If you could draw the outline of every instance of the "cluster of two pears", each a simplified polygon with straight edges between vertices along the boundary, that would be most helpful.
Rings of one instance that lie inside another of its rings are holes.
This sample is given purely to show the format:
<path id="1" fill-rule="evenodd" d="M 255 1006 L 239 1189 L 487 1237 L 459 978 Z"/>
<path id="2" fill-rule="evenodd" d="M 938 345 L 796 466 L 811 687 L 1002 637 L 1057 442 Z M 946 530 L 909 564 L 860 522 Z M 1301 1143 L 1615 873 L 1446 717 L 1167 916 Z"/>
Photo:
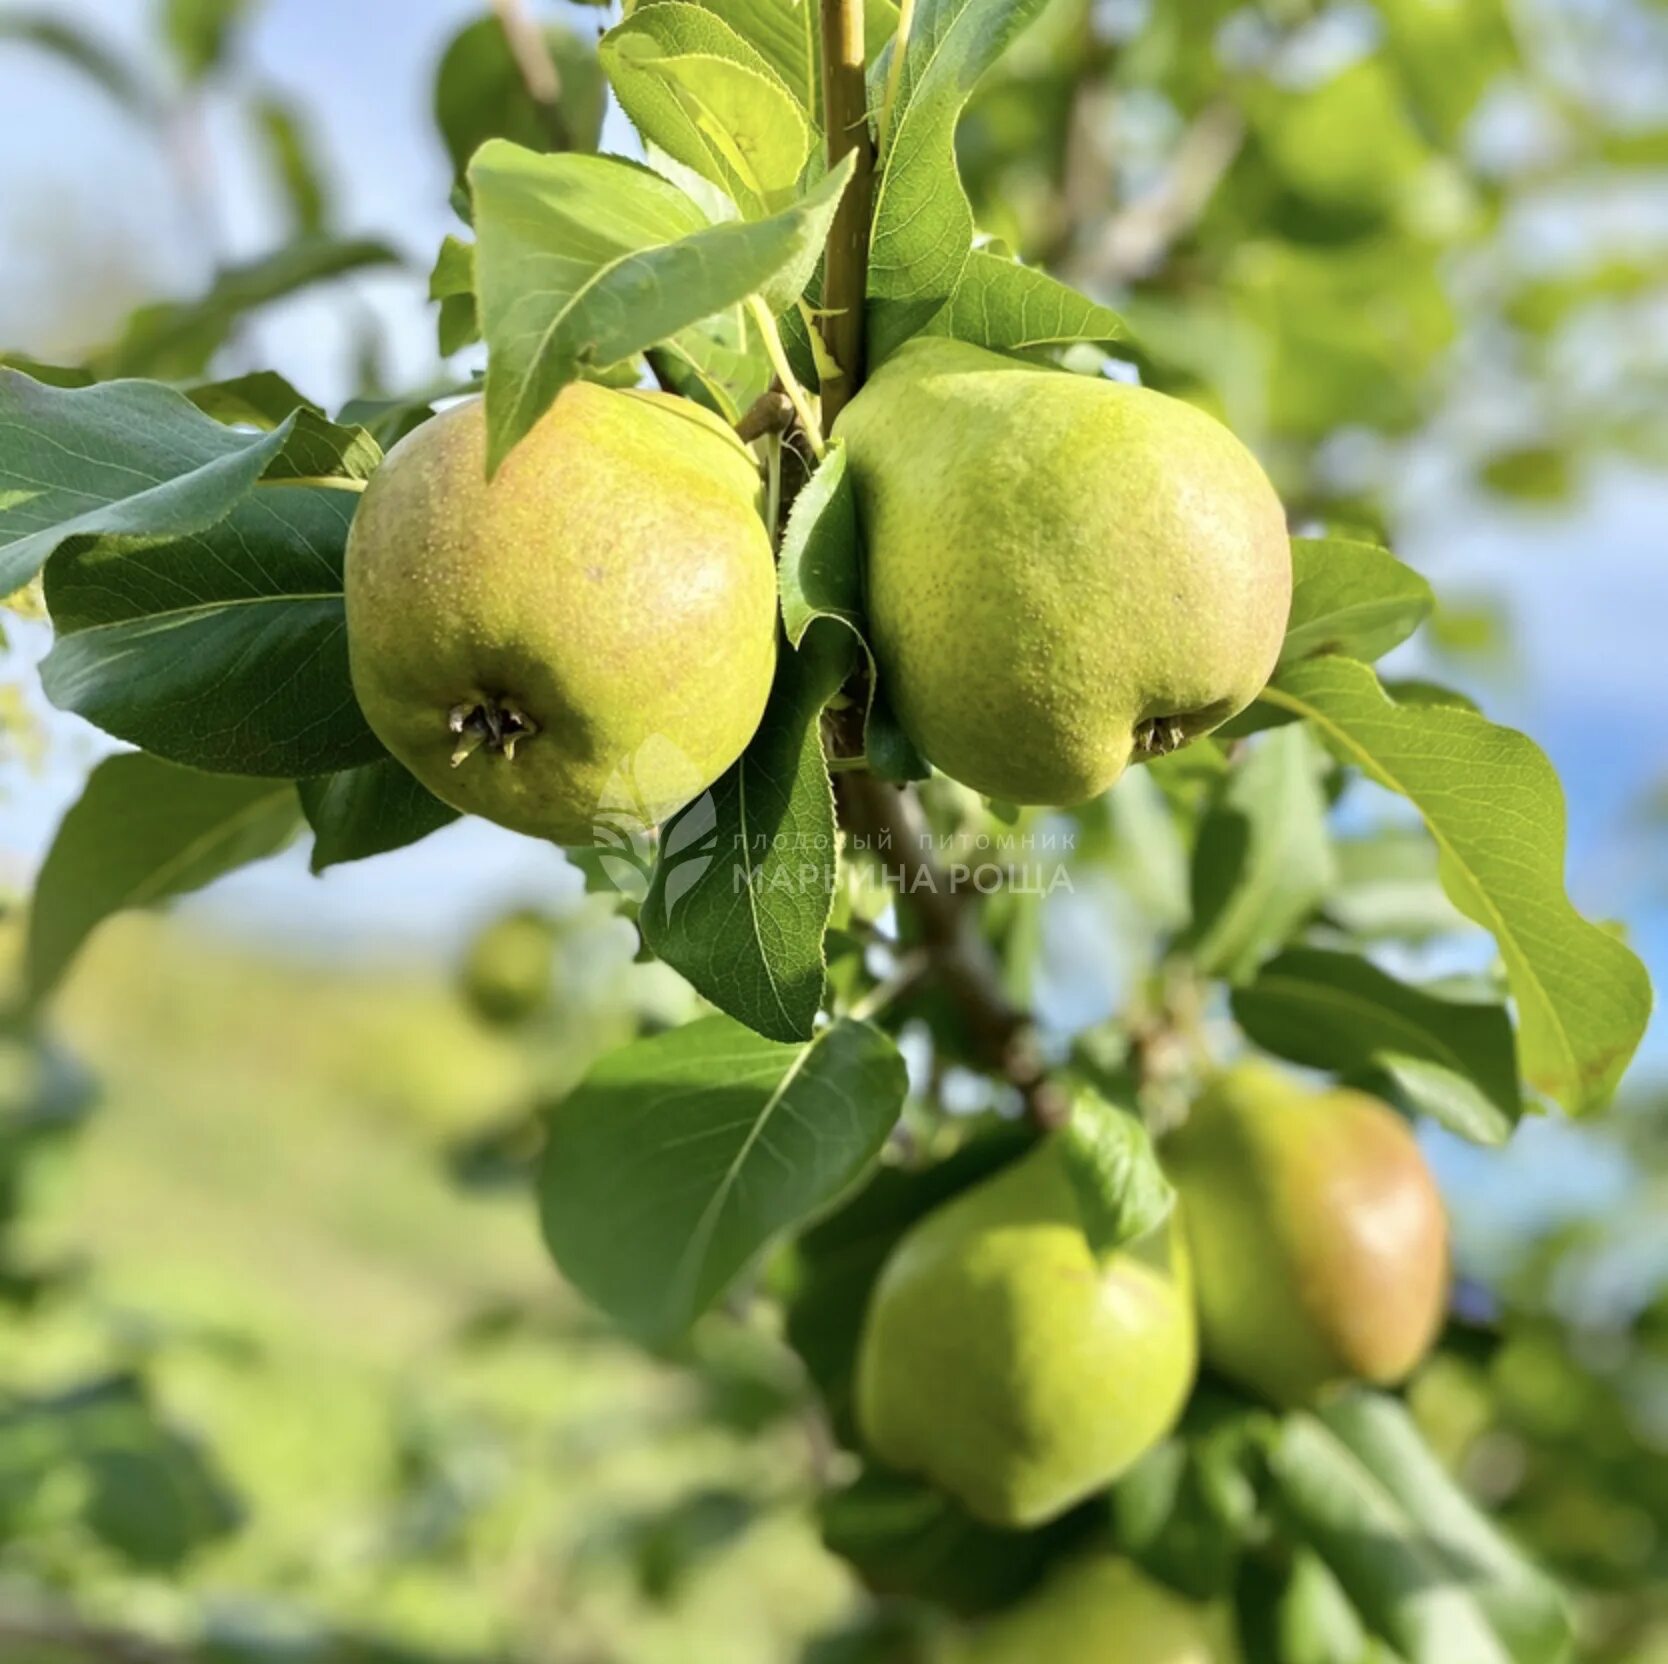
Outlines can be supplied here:
<path id="1" fill-rule="evenodd" d="M 347 631 L 356 696 L 377 737 L 430 791 L 456 808 L 562 844 L 593 844 L 612 817 L 654 825 L 712 784 L 745 748 L 766 706 L 778 647 L 774 574 L 755 458 L 711 412 L 666 394 L 572 383 L 487 481 L 485 411 L 478 400 L 449 409 L 403 439 L 371 480 L 351 530 L 346 563 Z M 1069 806 L 1105 790 L 1130 761 L 1171 750 L 1249 704 L 1274 667 L 1290 602 L 1290 555 L 1280 503 L 1252 457 L 1225 428 L 1184 403 L 1146 390 L 1018 362 L 958 342 L 921 338 L 899 350 L 846 408 L 834 432 L 845 441 L 864 534 L 868 619 L 883 678 L 901 725 L 929 761 L 962 783 L 1009 802 Z"/>
<path id="2" fill-rule="evenodd" d="M 1446 1220 L 1435 1185 L 1408 1125 L 1385 1104 L 1354 1090 L 1310 1091 L 1267 1064 L 1244 1063 L 1215 1077 L 1159 1152 L 1179 1198 L 1170 1222 L 1146 1239 L 1106 1254 L 1093 1250 L 1059 1147 L 1052 1139 L 938 1209 L 904 1235 L 884 1266 L 871 1297 L 858 1357 L 857 1419 L 868 1447 L 889 1465 L 926 1476 L 983 1521 L 1003 1527 L 1036 1527 L 1110 1484 L 1173 1428 L 1193 1386 L 1198 1353 L 1221 1374 L 1278 1406 L 1305 1405 L 1354 1380 L 1388 1385 L 1406 1376 L 1431 1346 L 1445 1309 Z"/>

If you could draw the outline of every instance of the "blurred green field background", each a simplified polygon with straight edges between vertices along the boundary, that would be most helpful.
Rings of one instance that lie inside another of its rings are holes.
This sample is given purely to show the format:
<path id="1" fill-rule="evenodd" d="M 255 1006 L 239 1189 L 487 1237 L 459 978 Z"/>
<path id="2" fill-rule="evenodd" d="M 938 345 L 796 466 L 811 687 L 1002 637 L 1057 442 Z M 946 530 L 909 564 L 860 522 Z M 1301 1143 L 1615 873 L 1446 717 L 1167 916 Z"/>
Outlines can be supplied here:
<path id="1" fill-rule="evenodd" d="M 654 970 L 626 965 L 568 1019 L 587 1039 L 549 1032 L 532 1048 L 479 1022 L 438 974 L 279 960 L 183 924 L 133 916 L 105 931 L 62 1000 L 59 1033 L 102 1084 L 91 1124 L 47 1163 L 23 1248 L 34 1263 L 70 1265 L 68 1281 L 21 1322 L 0 1317 L 0 1398 L 48 1396 L 62 1385 L 137 1367 L 165 1420 L 191 1430 L 226 1483 L 229 1526 L 180 1567 L 125 1568 L 84 1526 L 73 1463 L 30 1501 L 36 1528 L 0 1549 L 0 1584 L 74 1585 L 82 1621 L 102 1608 L 164 1636 L 205 1626 L 239 1656 L 303 1656 L 330 1631 L 329 1657 L 487 1659 L 506 1649 L 547 1660 L 777 1660 L 852 1604 L 848 1578 L 820 1547 L 800 1497 L 818 1454 L 797 1409 L 787 1355 L 741 1325 L 719 1322 L 682 1359 L 659 1362 L 609 1335 L 555 1285 L 523 1191 L 493 1178 L 501 1128 L 626 1023 L 677 998 Z M 166 1537 L 170 1514 L 141 1470 L 134 1503 Z M 577 948 L 594 962 L 598 914 Z M 214 1515 L 199 1496 L 182 1494 L 181 1508 Z"/>

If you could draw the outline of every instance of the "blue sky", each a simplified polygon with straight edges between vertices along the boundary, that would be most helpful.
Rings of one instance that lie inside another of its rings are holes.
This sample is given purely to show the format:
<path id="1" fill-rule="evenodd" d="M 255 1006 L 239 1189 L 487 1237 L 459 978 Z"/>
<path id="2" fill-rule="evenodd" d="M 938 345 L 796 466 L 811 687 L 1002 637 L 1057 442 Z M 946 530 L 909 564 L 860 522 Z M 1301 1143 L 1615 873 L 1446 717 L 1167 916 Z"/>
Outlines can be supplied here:
<path id="1" fill-rule="evenodd" d="M 1520 646 L 1515 674 L 1469 682 L 1493 716 L 1529 731 L 1551 754 L 1571 796 L 1571 888 L 1585 910 L 1628 917 L 1659 978 L 1668 973 L 1668 909 L 1643 907 L 1640 854 L 1621 832 L 1631 805 L 1652 783 L 1668 778 L 1668 558 L 1668 478 L 1618 463 L 1596 470 L 1572 503 L 1549 513 L 1454 497 L 1436 470 L 1417 471 L 1402 493 L 1399 551 L 1455 594 L 1491 593 L 1504 601 Z M 57 65 L 17 46 L 0 46 L 0 151 L 8 160 L 8 186 L 0 195 L 0 342 L 67 357 L 99 336 L 138 298 L 200 283 L 212 259 L 257 254 L 270 240 L 276 207 L 225 98 L 210 98 L 199 131 L 176 132 L 164 147 Z M 450 170 L 428 118 L 431 69 L 453 29 L 479 9 L 468 0 L 267 0 L 245 52 L 260 78 L 308 111 L 323 142 L 345 230 L 389 236 L 411 257 L 411 271 L 359 279 L 353 288 L 383 329 L 386 375 L 397 386 L 432 368 L 432 318 L 424 296 L 427 261 L 452 220 L 445 205 Z M 299 940 L 371 940 L 379 949 L 451 946 L 500 904 L 577 887 L 556 853 L 481 825 L 463 825 L 397 856 L 311 880 L 302 853 L 234 877 L 189 905 L 201 915 Z M 24 881 L 102 741 L 74 719 L 51 716 L 55 755 L 44 776 L 0 763 L 0 881 Z M 302 299 L 269 312 L 244 345 L 244 367 L 270 363 L 326 403 L 343 395 L 348 346 L 337 301 Z M 150 8 L 130 0 L 59 0 L 50 9 L 137 48 L 145 42 Z M 44 633 L 25 629 L 16 635 L 17 661 L 43 649 Z M 630 143 L 614 117 L 613 142 Z M 1652 1050 L 1664 1056 L 1660 1022 Z"/>

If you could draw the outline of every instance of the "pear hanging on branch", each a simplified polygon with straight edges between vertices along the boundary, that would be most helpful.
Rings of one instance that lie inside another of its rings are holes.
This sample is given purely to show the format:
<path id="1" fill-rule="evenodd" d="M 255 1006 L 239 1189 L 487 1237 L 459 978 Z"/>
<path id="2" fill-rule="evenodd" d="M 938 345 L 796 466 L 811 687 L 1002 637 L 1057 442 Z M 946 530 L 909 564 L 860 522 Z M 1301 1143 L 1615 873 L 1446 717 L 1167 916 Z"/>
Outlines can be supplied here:
<path id="1" fill-rule="evenodd" d="M 772 680 L 776 647 L 775 581 L 770 545 L 759 511 L 759 473 L 752 455 L 718 419 L 692 403 L 655 392 L 614 389 L 571 383 L 488 483 L 483 405 L 474 400 L 445 411 L 403 439 L 372 478 L 351 530 L 345 573 L 350 656 L 355 691 L 373 730 L 426 787 L 455 808 L 558 843 L 582 844 L 658 822 L 706 789 L 742 752 L 760 720 Z"/>
<path id="2" fill-rule="evenodd" d="M 1144 389 L 1030 365 L 944 338 L 917 338 L 891 358 L 842 414 L 834 432 L 846 441 L 865 539 L 870 625 L 884 683 L 901 723 L 928 760 L 960 782 L 1006 802 L 1068 806 L 1098 795 L 1134 762 L 1163 754 L 1218 726 L 1253 700 L 1275 668 L 1292 596 L 1290 548 L 1282 506 L 1255 459 L 1226 428 L 1187 403 Z"/>

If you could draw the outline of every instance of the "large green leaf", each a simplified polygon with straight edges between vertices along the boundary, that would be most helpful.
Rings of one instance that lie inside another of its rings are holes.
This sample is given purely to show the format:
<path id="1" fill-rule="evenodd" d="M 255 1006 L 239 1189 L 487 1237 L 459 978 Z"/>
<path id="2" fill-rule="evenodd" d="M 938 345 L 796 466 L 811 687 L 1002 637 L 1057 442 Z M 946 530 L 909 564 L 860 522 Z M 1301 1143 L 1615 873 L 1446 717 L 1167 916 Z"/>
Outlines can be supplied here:
<path id="1" fill-rule="evenodd" d="M 41 667 L 43 687 L 52 702 L 157 755 L 205 771 L 295 778 L 369 762 L 383 752 L 357 707 L 349 676 L 341 562 L 356 499 L 344 492 L 285 486 L 251 495 L 215 526 L 178 541 L 135 549 L 96 539 L 64 548 L 46 569 L 45 594 L 58 639 Z"/>
<path id="2" fill-rule="evenodd" d="M 1325 898 L 1336 878 L 1322 778 L 1324 758 L 1300 724 L 1257 738 L 1247 757 L 1230 770 L 1199 828 L 1191 869 L 1192 920 L 1182 942 L 1205 972 L 1235 980 L 1248 975 L 1260 959 L 1289 940 Z"/>
<path id="3" fill-rule="evenodd" d="M 1575 1113 L 1591 1109 L 1610 1097 L 1641 1039 L 1651 1008 L 1651 988 L 1644 967 L 1623 942 L 1579 916 L 1564 890 L 1565 830 L 1562 790 L 1547 758 L 1527 738 L 1457 706 L 1397 706 L 1385 695 L 1370 667 L 1336 656 L 1287 664 L 1261 697 L 1276 708 L 1306 718 L 1338 758 L 1415 804 L 1439 846 L 1441 882 L 1460 911 L 1496 936 L 1518 1008 L 1521 1063 L 1528 1082 Z"/>
<path id="4" fill-rule="evenodd" d="M 978 249 L 971 254 L 947 305 L 924 327 L 923 333 L 947 336 L 998 351 L 1036 352 L 1080 342 L 1109 345 L 1127 338 L 1128 329 L 1121 317 L 1045 273 L 987 249 Z"/>
<path id="5" fill-rule="evenodd" d="M 809 1039 L 824 990 L 824 935 L 833 905 L 837 867 L 834 807 L 820 736 L 820 713 L 844 680 L 853 657 L 846 634 L 826 629 L 781 653 L 769 705 L 746 752 L 714 786 L 678 814 L 665 828 L 639 922 L 646 944 L 717 1007 L 764 1036 L 785 1041 Z"/>
<path id="6" fill-rule="evenodd" d="M 233 869 L 273 854 L 290 843 L 301 823 L 300 806 L 291 783 L 204 774 L 135 752 L 109 759 L 95 768 L 80 799 L 66 814 L 40 872 L 31 906 L 26 954 L 26 983 L 30 1002 L 39 1002 L 51 992 L 89 935 L 106 918 L 122 910 L 148 906 L 200 888 Z"/>
<path id="7" fill-rule="evenodd" d="M 541 157 L 496 140 L 482 149 L 469 169 L 476 209 L 476 279 L 481 319 L 489 350 L 486 393 L 490 466 L 496 467 L 568 382 L 584 372 L 616 363 L 757 292 L 777 311 L 790 304 L 808 280 L 852 165 L 843 164 L 788 210 L 757 223 L 709 225 L 688 196 L 654 174 L 618 160 L 572 155 Z"/>
<path id="8" fill-rule="evenodd" d="M 598 51 L 620 104 L 645 139 L 723 189 L 747 218 L 759 218 L 791 201 L 814 140 L 807 111 L 763 56 L 713 11 L 685 0 L 662 0 L 634 12 L 605 36 Z"/>
<path id="9" fill-rule="evenodd" d="M 232 430 L 200 411 L 183 395 L 149 382 L 121 381 L 74 389 L 49 388 L 15 371 L 0 369 L 0 595 L 28 583 L 54 550 L 73 537 L 100 536 L 135 543 L 168 541 L 218 524 L 261 478 L 366 477 L 380 452 L 360 430 L 335 428 L 303 409 L 265 434 Z"/>
<path id="10" fill-rule="evenodd" d="M 603 1059 L 551 1115 L 540 1186 L 544 1234 L 559 1268 L 578 1289 L 632 1333 L 654 1341 L 676 1336 L 707 1308 L 770 1240 L 825 1206 L 853 1183 L 878 1153 L 902 1105 L 907 1082 L 903 1060 L 890 1039 L 868 1024 L 841 1019 L 804 1046 L 765 1040 L 727 1017 L 712 1017 L 627 1046 Z"/>
<path id="11" fill-rule="evenodd" d="M 122 337 L 94 360 L 101 377 L 146 376 L 185 379 L 201 375 L 242 318 L 254 310 L 317 284 L 357 272 L 398 263 L 399 255 L 389 244 L 373 239 L 339 239 L 321 235 L 297 239 L 263 257 L 219 271 L 205 294 L 191 301 L 159 303 L 134 312 Z"/>
<path id="12" fill-rule="evenodd" d="M 1283 663 L 1320 654 L 1340 654 L 1370 663 L 1409 637 L 1431 612 L 1435 599 L 1427 580 L 1380 547 L 1346 539 L 1293 539 L 1293 601 L 1281 658 Z"/>
<path id="13" fill-rule="evenodd" d="M 459 812 L 435 798 L 391 756 L 370 763 L 299 782 L 300 801 L 315 838 L 310 865 L 316 875 L 332 865 L 379 855 L 411 844 L 457 819 Z"/>
<path id="14" fill-rule="evenodd" d="M 954 140 L 957 120 L 977 81 L 1009 44 L 1044 8 L 1047 0 L 918 0 L 890 117 L 875 193 L 869 268 L 870 353 L 876 363 L 928 322 L 952 296 L 970 256 L 974 217 L 956 167 Z M 891 62 L 889 53 L 876 68 L 875 81 L 884 80 Z"/>
<path id="15" fill-rule="evenodd" d="M 1405 984 L 1353 954 L 1297 946 L 1265 964 L 1252 982 L 1232 993 L 1233 1014 L 1256 1045 L 1301 1065 L 1347 1074 L 1376 1069 L 1388 1074 L 1416 1107 L 1463 1136 L 1482 1143 L 1498 1143 L 1508 1136 L 1522 1109 L 1512 1025 L 1503 1006 L 1444 999 Z"/>

